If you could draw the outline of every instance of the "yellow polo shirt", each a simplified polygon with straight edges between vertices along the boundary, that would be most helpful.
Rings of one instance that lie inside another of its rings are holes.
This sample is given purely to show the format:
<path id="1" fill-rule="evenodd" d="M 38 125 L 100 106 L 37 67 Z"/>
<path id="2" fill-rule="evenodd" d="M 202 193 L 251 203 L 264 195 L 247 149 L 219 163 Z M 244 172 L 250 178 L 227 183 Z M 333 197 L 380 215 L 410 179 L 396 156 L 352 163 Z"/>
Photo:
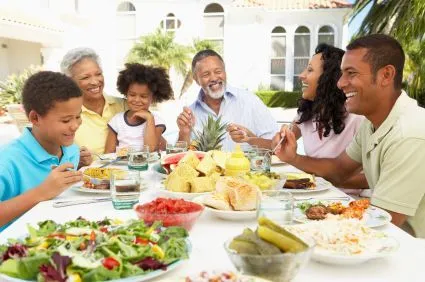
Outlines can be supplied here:
<path id="1" fill-rule="evenodd" d="M 120 98 L 115 97 L 105 96 L 105 100 L 106 100 L 102 115 L 92 111 L 83 106 L 81 116 L 82 120 L 82 124 L 76 132 L 75 141 L 79 146 L 85 146 L 92 152 L 100 154 L 104 153 L 104 150 L 108 131 L 108 127 L 107 125 L 111 118 L 118 113 L 124 111 L 126 107 L 125 100 Z"/>
<path id="2" fill-rule="evenodd" d="M 353 141 L 346 150 L 349 157 L 362 164 L 369 185 L 373 192 L 371 200 L 372 204 L 390 211 L 408 215 L 408 221 L 414 230 L 417 237 L 425 238 L 425 171 L 422 166 L 425 161 L 425 109 L 418 107 L 416 101 L 410 97 L 403 91 L 397 100 L 390 113 L 380 127 L 376 131 L 369 120 L 364 121 Z"/>

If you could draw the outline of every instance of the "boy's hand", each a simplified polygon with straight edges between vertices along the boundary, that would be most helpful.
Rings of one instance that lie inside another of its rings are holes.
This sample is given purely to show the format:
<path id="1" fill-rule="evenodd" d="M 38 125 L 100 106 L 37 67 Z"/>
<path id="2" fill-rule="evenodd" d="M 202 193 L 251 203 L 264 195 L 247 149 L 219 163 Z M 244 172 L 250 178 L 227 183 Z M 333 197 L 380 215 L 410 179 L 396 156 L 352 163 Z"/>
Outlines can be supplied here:
<path id="1" fill-rule="evenodd" d="M 70 186 L 82 180 L 82 172 L 80 171 L 73 170 L 74 168 L 73 164 L 69 163 L 66 163 L 54 168 L 53 168 L 51 172 L 43 183 L 39 186 L 40 192 L 44 200 L 50 199 L 60 194 Z"/>
<path id="2" fill-rule="evenodd" d="M 178 115 L 177 120 L 177 124 L 181 133 L 186 136 L 190 135 L 192 129 L 195 124 L 195 117 L 191 109 L 187 107 L 184 107 L 182 112 Z"/>
<path id="3" fill-rule="evenodd" d="M 93 158 L 91 153 L 86 147 L 82 146 L 81 148 L 80 146 L 80 158 L 78 168 L 82 168 L 81 167 L 90 165 L 93 161 Z"/>

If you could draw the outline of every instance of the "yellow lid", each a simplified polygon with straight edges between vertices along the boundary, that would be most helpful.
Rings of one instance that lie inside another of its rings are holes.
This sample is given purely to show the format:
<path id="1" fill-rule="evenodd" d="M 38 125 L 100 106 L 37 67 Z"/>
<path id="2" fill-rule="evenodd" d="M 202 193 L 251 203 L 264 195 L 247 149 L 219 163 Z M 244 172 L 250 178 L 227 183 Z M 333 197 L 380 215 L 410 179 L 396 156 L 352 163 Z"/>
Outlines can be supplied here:
<path id="1" fill-rule="evenodd" d="M 226 160 L 225 168 L 227 176 L 228 175 L 230 175 L 227 173 L 233 174 L 236 172 L 249 172 L 250 168 L 250 162 L 245 156 L 243 152 L 242 150 L 241 152 L 240 145 L 236 144 L 235 150 L 232 152 L 231 157 Z"/>

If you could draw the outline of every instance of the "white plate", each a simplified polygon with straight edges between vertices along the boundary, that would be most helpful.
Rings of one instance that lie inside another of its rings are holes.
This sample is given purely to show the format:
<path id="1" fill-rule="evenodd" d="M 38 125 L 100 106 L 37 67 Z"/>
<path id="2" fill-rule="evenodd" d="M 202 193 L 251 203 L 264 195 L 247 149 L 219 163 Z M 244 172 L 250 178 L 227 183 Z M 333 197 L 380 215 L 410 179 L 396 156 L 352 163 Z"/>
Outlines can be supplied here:
<path id="1" fill-rule="evenodd" d="M 354 220 L 347 220 L 343 221 L 321 221 L 300 225 L 285 226 L 287 230 L 302 238 L 310 238 L 317 241 L 312 255 L 312 259 L 319 262 L 336 265 L 353 265 L 363 263 L 373 259 L 388 257 L 396 252 L 399 247 L 398 241 L 393 237 L 389 236 L 383 232 L 371 229 L 365 226 L 359 222 Z M 343 238 L 355 238 L 354 234 L 364 232 L 367 234 L 365 239 L 359 239 L 357 247 L 353 240 L 348 240 Z M 345 241 L 349 241 L 345 247 L 340 247 L 333 249 L 335 245 Z M 339 226 L 350 225 L 354 227 L 352 229 L 348 228 L 345 232 Z M 355 250 L 359 248 L 362 250 L 358 253 L 346 251 L 351 248 Z M 326 242 L 330 242 L 329 249 Z"/>
<path id="2" fill-rule="evenodd" d="M 186 261 L 184 260 L 179 260 L 169 265 L 168 265 L 166 270 L 156 270 L 147 274 L 129 277 L 123 278 L 122 279 L 108 280 L 111 282 L 122 282 L 147 281 L 167 273 L 173 270 L 180 265 Z M 10 277 L 6 275 L 0 273 L 0 281 L 22 282 L 33 281 L 37 281 L 35 280 L 24 280 Z M 188 253 L 190 254 L 192 249 L 192 247 L 191 243 L 187 238 Z"/>
<path id="3" fill-rule="evenodd" d="M 117 158 L 116 153 L 110 153 L 106 154 L 103 154 L 99 156 L 102 157 L 102 161 L 101 159 L 98 159 L 98 162 L 103 164 L 108 163 L 116 159 Z M 148 161 L 150 163 L 158 161 L 160 158 L 157 152 L 151 152 Z M 128 160 L 121 160 L 114 163 L 116 165 L 126 165 L 128 164 Z"/>
<path id="4" fill-rule="evenodd" d="M 250 211 L 236 211 L 220 210 L 212 208 L 203 204 L 203 197 L 205 196 L 201 196 L 193 199 L 194 202 L 204 205 L 205 209 L 212 213 L 213 215 L 217 217 L 225 220 L 236 221 L 247 220 L 251 220 L 256 218 L 256 210 Z"/>
<path id="5" fill-rule="evenodd" d="M 371 206 L 366 210 L 361 221 L 368 227 L 377 227 L 385 225 L 391 222 L 392 217 L 388 212 L 377 207 Z M 304 213 L 297 207 L 294 207 L 293 220 L 300 223 L 317 222 L 317 220 L 312 220 L 308 219 Z M 306 202 L 316 203 L 320 202 L 326 204 L 337 202 L 341 202 L 344 206 L 348 206 L 350 201 L 345 201 L 341 200 L 337 201 L 319 200 L 309 200 Z M 303 203 L 301 201 L 297 203 Z"/>
<path id="6" fill-rule="evenodd" d="M 332 187 L 333 187 L 331 183 L 324 179 L 320 177 L 315 177 L 316 185 L 317 186 L 313 189 L 292 189 L 284 188 L 281 190 L 286 191 L 292 193 L 311 193 L 323 191 L 327 190 Z"/>
<path id="7" fill-rule="evenodd" d="M 108 189 L 95 189 L 87 188 L 83 186 L 83 182 L 80 182 L 71 187 L 71 189 L 78 192 L 88 193 L 97 194 L 110 194 L 110 190 Z M 144 190 L 148 188 L 148 183 L 144 181 L 142 181 L 140 185 L 140 191 Z"/>

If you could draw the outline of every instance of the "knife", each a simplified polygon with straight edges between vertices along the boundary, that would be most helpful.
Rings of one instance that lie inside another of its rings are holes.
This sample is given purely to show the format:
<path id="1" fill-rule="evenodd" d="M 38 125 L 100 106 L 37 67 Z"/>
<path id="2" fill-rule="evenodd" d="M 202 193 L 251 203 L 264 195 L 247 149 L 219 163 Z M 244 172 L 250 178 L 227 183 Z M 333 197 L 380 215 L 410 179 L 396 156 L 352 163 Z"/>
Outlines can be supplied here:
<path id="1" fill-rule="evenodd" d="M 58 201 L 54 203 L 53 202 L 53 207 L 57 208 L 75 205 L 85 204 L 102 202 L 111 201 L 112 199 L 111 197 L 107 197 L 105 198 L 92 198 L 88 199 L 74 200 Z"/>
<path id="2" fill-rule="evenodd" d="M 117 157 L 116 159 L 106 163 L 99 167 L 99 168 L 103 168 L 110 165 L 115 163 L 121 160 L 123 160 L 123 157 Z"/>

